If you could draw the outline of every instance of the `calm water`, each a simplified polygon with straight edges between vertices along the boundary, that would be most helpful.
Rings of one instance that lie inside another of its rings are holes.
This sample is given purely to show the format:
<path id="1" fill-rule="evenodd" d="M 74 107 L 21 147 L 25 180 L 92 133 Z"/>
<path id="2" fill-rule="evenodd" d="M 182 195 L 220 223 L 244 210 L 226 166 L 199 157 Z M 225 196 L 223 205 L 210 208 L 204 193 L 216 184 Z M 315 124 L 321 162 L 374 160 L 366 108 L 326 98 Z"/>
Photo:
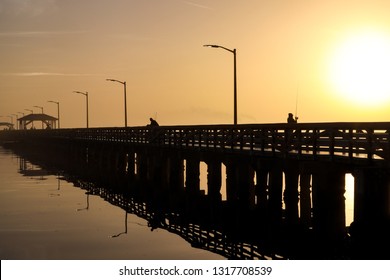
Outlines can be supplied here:
<path id="1" fill-rule="evenodd" d="M 151 231 L 146 221 L 132 214 L 126 214 L 124 210 L 108 203 L 98 196 L 88 195 L 81 189 L 55 175 L 48 174 L 37 166 L 23 160 L 0 146 L 0 259 L 7 259 L 143 259 L 223 259 L 223 257 L 207 251 L 194 248 L 180 237 L 162 229 Z"/>

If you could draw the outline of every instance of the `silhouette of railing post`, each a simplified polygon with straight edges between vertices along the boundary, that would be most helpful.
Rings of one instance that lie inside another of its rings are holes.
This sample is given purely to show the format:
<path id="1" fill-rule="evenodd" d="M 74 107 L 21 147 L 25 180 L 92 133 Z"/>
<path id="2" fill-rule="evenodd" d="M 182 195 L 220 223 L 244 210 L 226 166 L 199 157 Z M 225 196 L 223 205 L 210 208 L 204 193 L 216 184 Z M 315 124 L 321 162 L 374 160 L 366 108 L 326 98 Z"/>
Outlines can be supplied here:
<path id="1" fill-rule="evenodd" d="M 134 183 L 136 171 L 135 164 L 136 166 L 136 157 L 135 153 L 132 148 L 127 147 L 126 158 L 126 173 L 129 187 L 133 183 Z"/>

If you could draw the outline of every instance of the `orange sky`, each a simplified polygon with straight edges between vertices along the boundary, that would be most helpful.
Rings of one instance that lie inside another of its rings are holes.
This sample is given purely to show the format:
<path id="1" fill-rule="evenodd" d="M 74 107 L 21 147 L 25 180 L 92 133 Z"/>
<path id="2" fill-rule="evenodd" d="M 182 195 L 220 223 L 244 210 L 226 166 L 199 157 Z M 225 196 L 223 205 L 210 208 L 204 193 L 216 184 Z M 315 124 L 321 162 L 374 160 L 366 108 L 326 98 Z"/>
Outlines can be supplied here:
<path id="1" fill-rule="evenodd" d="M 111 78 L 127 82 L 128 126 L 146 125 L 151 117 L 156 117 L 161 125 L 194 124 L 229 124 L 233 122 L 233 55 L 222 49 L 203 48 L 203 44 L 218 44 L 230 49 L 237 48 L 238 123 L 256 123 L 285 122 L 289 111 L 295 113 L 297 100 L 299 122 L 353 121 L 388 121 L 390 117 L 390 100 L 368 91 L 365 95 L 378 103 L 355 102 L 332 83 L 331 73 L 336 73 L 334 59 L 342 60 L 338 50 L 347 45 L 347 53 L 357 53 L 358 57 L 367 56 L 364 61 L 387 60 L 371 56 L 374 51 L 364 53 L 354 52 L 353 46 L 344 43 L 351 38 L 367 33 L 378 34 L 386 41 L 390 36 L 389 1 L 369 0 L 324 1 L 314 0 L 246 0 L 242 1 L 224 0 L 77 0 L 0 0 L 0 121 L 10 121 L 9 115 L 41 111 L 36 106 L 43 106 L 45 113 L 56 116 L 56 104 L 46 102 L 52 100 L 60 102 L 61 127 L 85 127 L 85 97 L 72 91 L 89 91 L 89 126 L 124 126 L 123 88 L 120 84 L 105 81 Z M 357 61 L 355 68 L 367 68 L 371 72 L 380 71 L 377 76 L 390 76 L 388 69 L 353 58 L 349 61 Z M 351 76 L 349 80 L 359 82 L 361 76 Z M 341 68 L 349 70 L 344 61 Z M 367 91 L 374 87 L 368 83 Z"/>

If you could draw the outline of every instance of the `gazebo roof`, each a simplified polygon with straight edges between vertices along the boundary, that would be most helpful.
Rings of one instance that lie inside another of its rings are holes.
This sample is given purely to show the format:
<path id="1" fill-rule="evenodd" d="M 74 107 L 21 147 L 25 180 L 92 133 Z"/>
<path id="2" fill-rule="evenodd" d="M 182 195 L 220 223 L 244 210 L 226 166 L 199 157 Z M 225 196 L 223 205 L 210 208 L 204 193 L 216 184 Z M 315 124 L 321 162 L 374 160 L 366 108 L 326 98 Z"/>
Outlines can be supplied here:
<path id="1" fill-rule="evenodd" d="M 17 121 L 53 121 L 57 120 L 57 118 L 44 114 L 30 114 L 17 119 L 19 120 Z"/>

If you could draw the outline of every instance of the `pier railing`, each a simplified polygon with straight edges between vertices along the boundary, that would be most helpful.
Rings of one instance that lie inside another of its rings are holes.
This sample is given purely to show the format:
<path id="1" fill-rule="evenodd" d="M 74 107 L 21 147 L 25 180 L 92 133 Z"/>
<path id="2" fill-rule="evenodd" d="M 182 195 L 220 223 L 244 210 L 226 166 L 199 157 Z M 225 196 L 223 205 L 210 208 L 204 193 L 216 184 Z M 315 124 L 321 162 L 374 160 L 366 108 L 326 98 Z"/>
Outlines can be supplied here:
<path id="1" fill-rule="evenodd" d="M 390 122 L 366 123 L 321 123 L 281 124 L 225 125 L 177 126 L 110 128 L 106 128 L 38 130 L 22 130 L 0 131 L 0 141 L 39 140 L 53 140 L 57 139 L 83 141 L 118 143 L 138 145 L 146 145 L 177 149 L 209 151 L 224 153 L 239 153 L 262 156 L 334 161 L 348 161 L 358 163 L 376 162 L 382 164 L 390 160 Z"/>

